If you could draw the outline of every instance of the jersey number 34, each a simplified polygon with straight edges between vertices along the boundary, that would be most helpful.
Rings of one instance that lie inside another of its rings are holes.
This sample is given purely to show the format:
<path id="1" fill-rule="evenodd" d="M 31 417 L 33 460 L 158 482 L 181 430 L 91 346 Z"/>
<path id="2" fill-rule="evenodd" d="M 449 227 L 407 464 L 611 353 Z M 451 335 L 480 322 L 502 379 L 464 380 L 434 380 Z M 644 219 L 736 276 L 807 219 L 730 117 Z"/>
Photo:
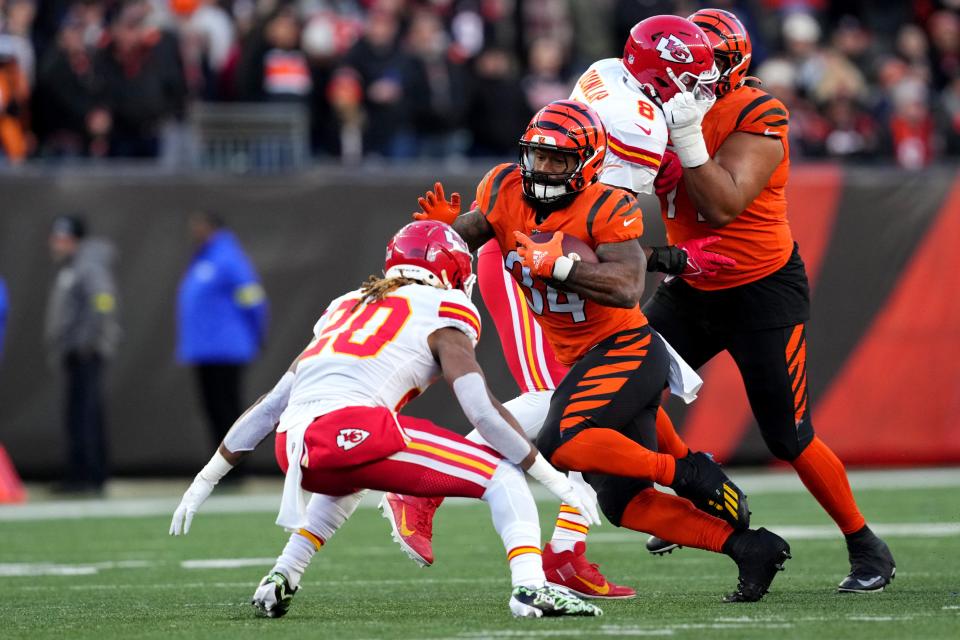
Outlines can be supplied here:
<path id="1" fill-rule="evenodd" d="M 547 309 L 552 313 L 570 313 L 574 323 L 585 322 L 584 301 L 574 292 L 561 292 L 545 283 Z M 525 296 L 529 303 L 529 307 L 536 314 L 541 316 L 544 312 L 544 300 L 543 293 L 534 285 L 534 281 L 528 267 L 522 267 L 522 284 L 527 290 Z M 523 262 L 516 251 L 512 251 L 505 257 L 505 267 L 508 272 L 513 272 L 513 267 Z M 560 302 L 559 297 L 562 293 L 566 298 L 566 302 Z"/>

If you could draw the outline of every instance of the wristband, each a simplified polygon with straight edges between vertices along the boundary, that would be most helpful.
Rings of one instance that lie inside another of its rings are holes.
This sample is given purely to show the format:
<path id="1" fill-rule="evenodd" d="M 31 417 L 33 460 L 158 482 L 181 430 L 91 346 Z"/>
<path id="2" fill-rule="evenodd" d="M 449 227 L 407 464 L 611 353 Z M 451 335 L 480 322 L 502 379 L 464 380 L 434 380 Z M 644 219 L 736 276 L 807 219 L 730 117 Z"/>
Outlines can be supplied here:
<path id="1" fill-rule="evenodd" d="M 201 470 L 198 475 L 205 480 L 215 485 L 234 467 L 224 457 L 218 450 L 210 460 Z"/>
<path id="2" fill-rule="evenodd" d="M 526 471 L 526 473 L 548 488 L 555 486 L 558 483 L 563 483 L 567 482 L 567 477 L 556 469 L 538 452 L 532 464 Z"/>
<path id="3" fill-rule="evenodd" d="M 678 141 L 676 137 L 672 138 L 674 145 L 674 150 L 678 157 L 683 168 L 695 168 L 707 163 L 710 159 L 700 127 L 698 126 L 695 131 L 683 137 Z"/>
<path id="4" fill-rule="evenodd" d="M 560 256 L 555 261 L 552 274 L 553 279 L 561 282 L 566 280 L 569 276 L 575 262 L 576 261 L 567 256 Z"/>
<path id="5" fill-rule="evenodd" d="M 647 272 L 660 272 L 675 275 L 681 275 L 685 268 L 687 263 L 687 253 L 674 245 L 669 246 L 655 247 L 651 247 L 651 254 L 648 259 L 647 264 Z"/>

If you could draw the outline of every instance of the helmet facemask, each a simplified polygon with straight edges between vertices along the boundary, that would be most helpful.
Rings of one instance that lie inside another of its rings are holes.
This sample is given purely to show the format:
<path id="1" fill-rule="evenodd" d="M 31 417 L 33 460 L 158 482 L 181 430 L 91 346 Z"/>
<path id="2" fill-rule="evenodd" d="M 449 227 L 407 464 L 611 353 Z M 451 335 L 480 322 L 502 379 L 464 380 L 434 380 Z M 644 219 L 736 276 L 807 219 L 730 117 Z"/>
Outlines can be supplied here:
<path id="1" fill-rule="evenodd" d="M 683 93 L 692 93 L 697 102 L 703 104 L 712 104 L 716 99 L 715 91 L 717 83 L 722 77 L 715 63 L 710 69 L 702 72 L 698 75 L 688 72 L 684 72 L 679 75 L 675 74 L 672 68 L 668 67 L 666 71 L 669 78 L 679 89 Z"/>
<path id="2" fill-rule="evenodd" d="M 563 149 L 553 145 L 521 140 L 519 164 L 522 172 L 524 194 L 540 202 L 550 203 L 581 190 L 586 186 L 583 176 L 584 165 L 597 153 L 592 149 Z M 560 172 L 549 172 L 536 169 L 538 151 L 562 155 L 566 160 L 566 165 L 572 169 Z"/>

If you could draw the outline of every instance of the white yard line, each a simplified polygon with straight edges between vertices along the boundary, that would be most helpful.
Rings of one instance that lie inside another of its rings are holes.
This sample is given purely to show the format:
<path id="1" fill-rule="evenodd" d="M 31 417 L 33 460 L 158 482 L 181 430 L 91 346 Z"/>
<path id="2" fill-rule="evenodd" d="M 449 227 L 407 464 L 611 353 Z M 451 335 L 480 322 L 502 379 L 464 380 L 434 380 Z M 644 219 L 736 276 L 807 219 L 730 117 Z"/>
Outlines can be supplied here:
<path id="1" fill-rule="evenodd" d="M 133 497 L 67 500 L 39 500 L 23 505 L 0 505 L 0 521 L 36 521 L 118 517 L 171 516 L 179 501 L 180 493 L 189 483 L 173 481 L 158 483 L 167 489 L 169 497 L 156 497 L 157 482 L 144 483 L 152 493 L 152 497 L 136 497 L 137 482 L 122 481 L 122 492 Z M 854 490 L 882 489 L 887 490 L 901 490 L 923 488 L 960 488 L 960 468 L 930 469 L 855 471 L 849 475 Z M 213 495 L 203 506 L 203 513 L 275 513 L 279 508 L 281 484 L 277 482 L 259 482 L 255 484 L 263 493 L 236 493 L 225 495 Z M 776 493 L 794 493 L 806 491 L 793 471 L 738 472 L 732 468 L 729 473 L 748 495 Z M 361 508 L 373 508 L 379 503 L 379 492 L 370 492 L 362 499 Z M 538 485 L 533 485 L 533 492 L 538 501 L 553 502 L 554 498 Z M 475 500 L 449 499 L 445 505 L 475 504 Z"/>

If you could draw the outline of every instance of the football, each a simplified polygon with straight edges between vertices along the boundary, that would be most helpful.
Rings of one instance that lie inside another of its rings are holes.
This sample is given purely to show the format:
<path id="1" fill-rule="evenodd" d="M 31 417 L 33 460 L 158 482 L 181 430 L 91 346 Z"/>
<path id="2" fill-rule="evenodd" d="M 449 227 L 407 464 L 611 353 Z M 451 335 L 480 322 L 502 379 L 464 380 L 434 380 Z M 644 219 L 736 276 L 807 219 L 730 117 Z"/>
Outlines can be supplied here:
<path id="1" fill-rule="evenodd" d="M 564 254 L 572 259 L 582 261 L 586 263 L 598 263 L 599 261 L 594 251 L 585 242 L 574 236 L 564 233 L 562 244 Z M 531 240 L 538 243 L 544 243 L 549 241 L 553 236 L 555 232 L 542 232 L 531 235 Z"/>

